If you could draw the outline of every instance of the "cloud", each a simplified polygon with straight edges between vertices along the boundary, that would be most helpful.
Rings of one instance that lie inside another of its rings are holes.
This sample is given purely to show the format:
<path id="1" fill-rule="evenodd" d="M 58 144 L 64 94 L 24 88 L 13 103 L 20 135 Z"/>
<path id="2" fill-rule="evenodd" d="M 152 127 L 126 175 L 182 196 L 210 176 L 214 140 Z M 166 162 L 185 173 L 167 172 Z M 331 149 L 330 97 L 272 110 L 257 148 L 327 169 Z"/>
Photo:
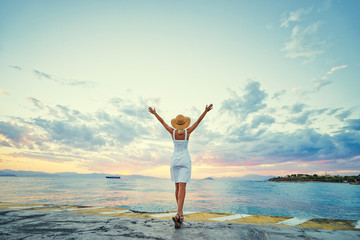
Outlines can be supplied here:
<path id="1" fill-rule="evenodd" d="M 360 119 L 349 119 L 346 121 L 347 125 L 346 127 L 345 125 L 345 129 L 347 130 L 351 130 L 360 131 Z"/>
<path id="2" fill-rule="evenodd" d="M 336 117 L 336 118 L 342 121 L 346 118 L 350 116 L 352 114 L 352 110 L 345 110 L 340 113 L 334 116 Z"/>
<path id="3" fill-rule="evenodd" d="M 254 117 L 251 124 L 251 128 L 256 128 L 260 125 L 262 124 L 265 125 L 270 125 L 275 122 L 275 118 L 271 117 L 273 116 L 265 115 L 259 115 Z"/>
<path id="4" fill-rule="evenodd" d="M 263 155 L 273 156 L 273 161 L 277 162 L 276 157 L 284 158 L 280 160 L 281 162 L 295 160 L 311 161 L 315 160 L 324 159 L 334 154 L 335 144 L 333 140 L 330 136 L 326 134 L 322 134 L 318 133 L 312 129 L 306 129 L 302 130 L 298 130 L 292 133 L 287 134 L 285 133 L 276 133 L 271 136 L 268 134 L 265 145 L 271 145 L 265 148 L 267 150 Z"/>
<path id="5" fill-rule="evenodd" d="M 44 78 L 49 80 L 53 80 L 51 76 L 52 75 L 46 74 L 48 73 L 41 72 L 37 70 L 34 69 L 33 72 L 39 79 L 44 79 Z M 55 79 L 54 81 L 56 81 Z"/>
<path id="6" fill-rule="evenodd" d="M 332 84 L 330 83 L 334 82 L 328 79 L 323 79 L 316 81 L 314 85 L 315 85 L 315 91 L 320 91 L 320 89 L 327 85 Z"/>
<path id="7" fill-rule="evenodd" d="M 107 122 L 111 121 L 111 116 L 106 112 L 102 110 L 100 110 L 96 113 L 96 117 L 101 121 L 107 121 Z"/>
<path id="8" fill-rule="evenodd" d="M 297 22 L 301 21 L 301 17 L 311 12 L 312 10 L 312 8 L 307 9 L 301 8 L 299 10 L 293 11 L 289 13 L 283 13 L 282 16 L 280 27 L 284 27 L 285 28 L 289 27 L 289 23 L 292 22 Z"/>
<path id="9" fill-rule="evenodd" d="M 241 92 L 230 91 L 230 95 L 223 101 L 219 111 L 220 115 L 203 123 L 195 133 L 199 134 L 191 140 L 191 152 L 194 164 L 216 166 L 240 166 L 267 170 L 275 167 L 288 166 L 299 167 L 303 164 L 316 168 L 324 165 L 323 169 L 346 170 L 352 169 L 354 164 L 360 168 L 360 131 L 360 119 L 348 119 L 356 109 L 334 108 L 313 109 L 310 105 L 300 102 L 287 106 L 280 106 L 270 109 L 267 105 L 267 94 L 258 81 L 249 81 Z M 12 118 L 13 122 L 0 121 L 0 145 L 4 147 L 19 148 L 14 151 L 25 157 L 55 162 L 68 162 L 93 171 L 107 171 L 111 170 L 135 172 L 136 166 L 152 168 L 167 165 L 172 152 L 171 138 L 165 130 L 160 131 L 156 121 L 143 121 L 149 117 L 154 117 L 147 112 L 148 103 L 157 100 L 140 98 L 134 102 L 124 96 L 109 99 L 109 104 L 94 113 L 88 113 L 63 105 L 50 106 L 35 97 L 28 98 L 36 108 L 44 112 L 49 111 L 51 115 L 42 114 L 35 118 Z M 198 115 L 201 110 L 192 109 L 194 115 Z M 330 117 L 335 115 L 329 121 L 319 122 Z M 126 166 L 126 170 L 117 166 Z M 311 124 L 317 120 L 316 125 Z"/>
<path id="10" fill-rule="evenodd" d="M 251 135 L 243 136 L 239 139 L 234 139 L 231 135 L 227 138 L 233 140 L 227 142 L 232 146 L 225 151 L 220 151 L 216 153 L 217 158 L 210 158 L 202 163 L 208 162 L 208 164 L 227 166 L 257 166 L 273 164 L 285 163 L 289 162 L 294 164 L 295 161 L 308 162 L 312 162 L 321 159 L 327 159 L 328 156 L 338 156 L 338 154 L 334 153 L 335 145 L 334 141 L 329 135 L 316 133 L 313 129 L 302 129 L 292 133 L 278 132 L 272 132 L 262 133 L 260 137 L 256 131 L 252 137 Z M 247 137 L 251 141 L 245 141 Z M 282 166 L 277 165 L 278 168 Z"/>
<path id="11" fill-rule="evenodd" d="M 289 121 L 290 122 L 296 124 L 303 125 L 307 123 L 308 123 L 309 118 L 312 114 L 312 112 L 311 111 L 307 111 L 298 116 L 290 118 Z"/>
<path id="12" fill-rule="evenodd" d="M 70 80 L 66 79 L 62 79 L 49 74 L 44 72 L 39 71 L 35 69 L 34 68 L 33 73 L 38 79 L 44 80 L 49 80 L 63 85 L 74 86 L 80 86 L 93 87 L 97 84 L 95 82 L 89 81 Z"/>
<path id="13" fill-rule="evenodd" d="M 344 129 L 334 136 L 333 138 L 336 144 L 337 149 L 333 150 L 334 152 L 335 158 L 346 158 L 346 159 L 355 157 L 360 155 L 360 135 L 359 131 L 348 131 L 349 127 L 350 126 L 345 126 Z M 359 162 L 359 159 L 357 159 L 357 162 Z"/>
<path id="14" fill-rule="evenodd" d="M 70 122 L 73 121 L 77 121 L 81 120 L 88 121 L 92 119 L 92 118 L 93 117 L 88 114 L 84 114 L 77 110 L 71 109 L 68 107 L 63 105 L 59 105 L 59 104 L 54 108 L 47 106 L 51 115 L 55 115 L 59 117 L 59 118 L 63 118 L 68 119 L 66 120 Z"/>
<path id="15" fill-rule="evenodd" d="M 14 141 L 19 142 L 24 135 L 26 135 L 27 129 L 16 124 L 11 122 L 8 122 L 0 121 L 0 133 L 10 139 Z"/>
<path id="16" fill-rule="evenodd" d="M 294 87 L 289 90 L 293 93 L 301 96 L 306 94 L 308 92 L 304 90 L 300 87 Z"/>
<path id="17" fill-rule="evenodd" d="M 216 166 L 258 166 L 270 164 L 287 163 L 291 163 L 295 166 L 310 162 L 317 164 L 324 164 L 324 168 L 345 169 L 351 168 L 350 161 L 360 166 L 360 158 L 356 158 L 360 155 L 360 119 L 349 119 L 344 122 L 345 126 L 338 129 L 331 133 L 321 132 L 323 131 L 311 128 L 311 123 L 316 120 L 321 118 L 321 114 L 332 115 L 342 109 L 330 109 L 326 108 L 318 109 L 309 109 L 310 106 L 301 103 L 297 103 L 292 106 L 282 108 L 288 110 L 293 116 L 289 118 L 288 123 L 293 123 L 307 126 L 289 133 L 284 129 L 289 129 L 286 121 L 282 123 L 281 129 L 276 127 L 271 130 L 265 127 L 271 125 L 275 122 L 272 115 L 258 115 L 253 118 L 250 124 L 244 123 L 239 126 L 232 125 L 229 131 L 223 135 L 226 146 L 222 145 L 221 147 L 213 149 L 213 157 L 202 156 L 207 159 L 201 159 L 201 153 L 197 158 L 201 164 L 208 164 Z M 348 117 L 349 110 L 343 110 Z M 262 128 L 256 129 L 262 125 Z"/>
<path id="18" fill-rule="evenodd" d="M 248 124 L 243 124 L 242 126 L 236 127 L 231 128 L 231 130 L 226 138 L 226 141 L 231 144 L 233 144 L 245 142 L 250 142 L 257 141 L 266 130 L 267 129 L 261 128 L 263 129 L 253 130 L 253 128 Z"/>
<path id="19" fill-rule="evenodd" d="M 78 149 L 86 151 L 98 151 L 106 149 L 119 149 L 123 148 L 142 136 L 146 136 L 149 132 L 147 128 L 143 123 L 143 119 L 148 117 L 146 106 L 142 106 L 142 102 L 132 102 L 126 99 L 126 104 L 119 108 L 118 114 L 110 114 L 104 110 L 100 110 L 94 114 L 87 114 L 63 105 L 49 106 L 40 100 L 34 97 L 26 98 L 38 109 L 44 111 L 48 111 L 49 115 L 42 115 L 42 117 L 32 118 L 28 120 L 19 117 L 15 120 L 22 123 L 22 125 L 10 122 L 0 122 L 0 136 L 4 136 L 0 140 L 1 146 L 14 146 L 20 148 L 25 147 L 33 149 L 37 149 L 45 152 L 56 151 L 65 151 L 70 152 Z"/>
<path id="20" fill-rule="evenodd" d="M 133 141 L 140 136 L 148 133 L 147 131 L 142 125 L 135 121 L 129 121 L 125 118 L 122 119 L 118 117 L 112 117 L 108 122 L 102 123 L 99 127 L 99 131 L 105 134 L 108 138 L 108 140 L 109 144 L 114 145 L 122 145 L 131 143 Z"/>
<path id="21" fill-rule="evenodd" d="M 76 148 L 88 150 L 95 150 L 102 146 L 104 146 L 106 143 L 105 139 L 98 133 L 96 128 L 90 126 L 83 123 L 78 123 L 76 122 L 72 123 L 63 121 L 55 120 L 47 120 L 39 118 L 34 118 L 34 125 L 41 127 L 45 131 L 47 136 L 49 140 L 55 143 L 62 144 Z"/>
<path id="22" fill-rule="evenodd" d="M 329 109 L 327 115 L 329 115 L 329 116 L 334 114 L 343 108 L 336 108 L 334 109 Z"/>
<path id="23" fill-rule="evenodd" d="M 290 133 L 282 132 L 262 132 L 260 136 L 258 132 L 250 132 L 246 125 L 239 131 L 239 138 L 237 139 L 230 135 L 226 138 L 231 147 L 227 147 L 226 151 L 222 150 L 216 153 L 217 158 L 207 159 L 210 164 L 218 165 L 220 162 L 222 166 L 253 166 L 260 165 L 284 163 L 288 162 L 293 164 L 296 162 L 302 163 L 315 162 L 322 160 L 327 160 L 324 164 L 328 165 L 335 164 L 336 169 L 347 169 L 347 166 L 354 170 L 354 164 L 360 165 L 360 144 L 359 119 L 353 119 L 356 121 L 349 121 L 348 125 L 338 131 L 333 135 L 318 132 L 311 128 L 300 129 Z M 335 162 L 342 162 L 341 166 Z"/>
<path id="24" fill-rule="evenodd" d="M 257 124 L 260 120 L 262 115 L 257 115 L 250 124 L 245 122 L 239 126 L 233 124 L 223 136 L 226 144 L 212 150 L 213 157 L 207 157 L 200 154 L 197 158 L 201 164 L 207 164 L 215 166 L 232 166 L 251 167 L 275 164 L 274 166 L 281 167 L 279 164 L 289 163 L 295 168 L 305 165 L 310 169 L 320 168 L 318 170 L 330 169 L 337 170 L 341 169 L 346 170 L 352 169 L 356 166 L 360 167 L 360 119 L 347 119 L 354 111 L 341 108 L 328 109 L 330 108 L 311 109 L 311 106 L 301 103 L 297 103 L 289 107 L 286 106 L 280 109 L 285 109 L 291 114 L 287 122 L 277 122 L 281 125 L 281 129 L 276 125 L 271 129 L 265 127 L 275 123 L 271 119 L 275 115 L 269 115 L 269 125 L 263 124 L 261 129 L 257 129 L 261 124 Z M 313 129 L 311 124 L 316 120 L 321 120 L 335 114 L 337 119 L 344 123 L 336 125 L 331 121 L 331 126 L 337 126 L 334 132 L 324 132 L 323 129 Z M 289 127 L 289 123 L 305 126 L 293 131 Z M 283 116 L 279 115 L 279 119 Z"/>
<path id="25" fill-rule="evenodd" d="M 345 65 L 340 65 L 342 66 L 339 66 L 331 68 L 329 72 L 326 73 L 329 75 L 330 75 L 334 73 L 336 71 L 340 69 L 346 68 L 349 66 Z"/>
<path id="26" fill-rule="evenodd" d="M 320 89 L 329 84 L 333 83 L 333 81 L 329 79 L 329 75 L 331 75 L 336 71 L 340 69 L 346 68 L 348 66 L 346 65 L 342 65 L 340 66 L 334 67 L 329 70 L 320 80 L 315 81 L 314 86 L 315 84 L 315 92 L 320 91 Z"/>
<path id="27" fill-rule="evenodd" d="M 127 108 L 116 115 L 111 115 L 104 110 L 100 110 L 94 114 L 87 114 L 63 105 L 58 105 L 54 108 L 46 105 L 36 98 L 29 98 L 35 106 L 41 109 L 49 110 L 51 117 L 37 117 L 25 122 L 30 125 L 34 126 L 46 136 L 48 143 L 58 146 L 58 148 L 65 147 L 69 147 L 73 149 L 82 149 L 88 151 L 96 151 L 107 147 L 118 148 L 126 146 L 141 136 L 148 134 L 148 131 L 143 124 L 140 109 L 135 106 L 141 106 L 134 102 L 128 101 L 129 106 L 133 106 L 134 114 L 128 114 Z M 146 108 L 142 111 L 147 113 Z M 40 146 L 43 142 L 39 141 Z"/>
<path id="28" fill-rule="evenodd" d="M 275 92 L 273 96 L 272 95 L 272 99 L 280 99 L 278 98 L 286 93 L 286 90 L 281 90 L 276 92 Z"/>
<path id="29" fill-rule="evenodd" d="M 135 104 L 135 103 L 124 98 L 120 98 L 117 97 L 110 99 L 110 103 L 115 107 L 116 107 L 118 111 L 124 114 L 142 119 L 149 119 L 153 117 L 148 113 L 147 109 L 149 105 L 150 106 L 148 102 L 142 99 L 140 99 L 140 103 L 139 104 Z"/>
<path id="30" fill-rule="evenodd" d="M 291 109 L 291 113 L 299 113 L 303 111 L 303 110 L 306 106 L 306 104 L 301 103 L 297 103 L 293 105 Z"/>
<path id="31" fill-rule="evenodd" d="M 146 100 L 135 101 L 125 100 L 129 106 L 134 106 L 136 111 L 129 114 L 128 107 L 119 109 L 108 104 L 105 108 L 99 110 L 92 115 L 63 105 L 50 106 L 34 97 L 27 98 L 38 110 L 45 111 L 52 109 L 57 113 L 49 115 L 44 114 L 34 118 L 12 117 L 15 122 L 7 121 L 0 121 L 0 146 L 7 147 L 15 152 L 8 154 L 12 158 L 22 157 L 31 161 L 31 159 L 41 159 L 45 161 L 58 163 L 69 162 L 73 165 L 90 170 L 104 169 L 108 171 L 122 171 L 126 168 L 133 171 L 139 166 L 151 168 L 168 164 L 168 160 L 171 155 L 172 148 L 169 134 L 167 142 L 156 133 L 150 133 L 152 127 L 150 123 L 144 122 L 139 111 Z M 108 166 L 118 166 L 116 170 L 103 168 L 105 162 L 112 163 Z M 151 116 L 145 107 L 144 112 Z"/>
<path id="32" fill-rule="evenodd" d="M 57 105 L 55 108 L 47 105 L 45 103 L 38 99 L 33 97 L 28 97 L 27 99 L 32 102 L 37 109 L 42 110 L 47 110 L 48 112 L 51 116 L 60 117 L 64 117 L 68 119 L 69 121 L 70 119 L 74 120 L 74 116 L 79 115 L 76 117 L 81 117 L 81 115 L 79 111 L 75 110 L 71 110 L 67 107 L 62 105 Z"/>
<path id="33" fill-rule="evenodd" d="M 0 146 L 9 147 L 11 147 L 11 145 L 8 141 L 4 140 L 0 140 Z M 1 138 L 1 134 L 0 136 Z M 1 163 L 1 159 L 0 161 Z"/>
<path id="34" fill-rule="evenodd" d="M 300 104 L 295 104 L 291 110 L 291 114 L 300 113 L 296 116 L 292 116 L 294 117 L 289 118 L 288 122 L 300 125 L 311 124 L 313 120 L 317 119 L 318 116 L 326 112 L 328 110 L 327 108 L 319 109 L 315 109 L 304 111 L 303 112 L 303 107 L 306 105 Z"/>
<path id="35" fill-rule="evenodd" d="M 1 145 L 11 147 L 9 146 L 14 146 L 18 148 L 24 147 L 33 148 L 33 144 L 34 144 L 37 137 L 37 136 L 33 129 L 28 126 L 22 126 L 13 122 L 8 122 L 0 121 L 0 138 L 2 141 Z"/>
<path id="36" fill-rule="evenodd" d="M 72 86 L 80 86 L 93 87 L 97 84 L 95 82 L 89 81 L 84 81 L 71 79 L 65 79 L 53 76 L 53 75 L 34 69 L 33 69 L 32 73 L 39 79 L 44 80 L 49 80 L 63 85 Z M 21 67 L 12 65 L 8 67 L 18 70 L 24 70 Z"/>
<path id="37" fill-rule="evenodd" d="M 9 92 L 8 91 L 0 90 L 0 94 L 9 94 Z"/>
<path id="38" fill-rule="evenodd" d="M 323 52 L 323 48 L 326 43 L 325 41 L 321 41 L 318 36 L 317 32 L 322 23 L 323 22 L 319 21 L 309 25 L 306 27 L 302 27 L 297 25 L 293 28 L 290 41 L 286 42 L 284 47 L 281 51 L 285 52 L 285 57 L 293 59 L 301 57 L 306 58 L 313 58 Z"/>
<path id="39" fill-rule="evenodd" d="M 257 112 L 262 109 L 268 105 L 264 102 L 268 94 L 264 91 L 260 90 L 260 83 L 256 81 L 251 81 L 244 87 L 245 94 L 242 96 L 238 96 L 236 92 L 232 91 L 231 92 L 233 96 L 223 101 L 221 107 L 220 112 L 227 112 L 231 114 L 236 114 L 234 115 L 241 117 L 239 118 L 245 119 L 249 114 Z"/>
<path id="40" fill-rule="evenodd" d="M 33 97 L 28 97 L 28 101 L 29 99 L 36 107 L 40 109 L 44 109 L 45 106 L 44 103 L 37 99 Z"/>
<path id="41" fill-rule="evenodd" d="M 22 70 L 22 68 L 18 66 L 14 65 L 10 65 L 9 67 L 17 70 Z"/>
<path id="42" fill-rule="evenodd" d="M 334 73 L 336 71 L 340 69 L 346 68 L 348 66 L 346 65 L 342 65 L 340 66 L 334 67 L 329 71 L 319 80 L 314 81 L 314 89 L 309 91 L 304 91 L 303 90 L 302 95 L 310 94 L 313 93 L 318 92 L 324 87 L 333 83 L 333 82 L 330 78 L 329 80 L 330 75 Z"/>

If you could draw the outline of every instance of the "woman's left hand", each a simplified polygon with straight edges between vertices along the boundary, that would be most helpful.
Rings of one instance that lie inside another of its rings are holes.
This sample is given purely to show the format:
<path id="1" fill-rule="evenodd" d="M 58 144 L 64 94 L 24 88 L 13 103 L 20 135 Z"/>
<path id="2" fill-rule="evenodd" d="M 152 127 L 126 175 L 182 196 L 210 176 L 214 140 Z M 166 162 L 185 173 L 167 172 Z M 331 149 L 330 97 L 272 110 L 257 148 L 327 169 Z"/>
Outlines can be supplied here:
<path id="1" fill-rule="evenodd" d="M 149 107 L 148 110 L 150 113 L 155 114 L 156 112 L 155 108 L 153 108 Z"/>

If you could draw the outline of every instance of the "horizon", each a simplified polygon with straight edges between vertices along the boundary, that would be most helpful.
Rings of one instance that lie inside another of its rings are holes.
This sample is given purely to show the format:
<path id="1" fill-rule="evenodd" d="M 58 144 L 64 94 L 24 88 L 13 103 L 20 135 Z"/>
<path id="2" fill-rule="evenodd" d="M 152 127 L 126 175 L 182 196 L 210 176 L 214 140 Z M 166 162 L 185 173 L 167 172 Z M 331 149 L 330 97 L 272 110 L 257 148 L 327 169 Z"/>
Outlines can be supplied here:
<path id="1" fill-rule="evenodd" d="M 193 178 L 191 179 L 202 180 L 206 178 L 212 178 L 216 179 L 221 178 L 242 178 L 250 176 L 275 177 L 284 177 L 295 174 L 303 174 L 313 176 L 311 175 L 326 176 L 356 176 L 360 175 L 360 173 L 358 172 L 349 172 L 350 175 L 342 173 L 343 174 L 337 175 L 332 175 L 326 172 L 323 173 L 325 174 L 318 173 L 320 174 L 314 173 L 316 174 L 300 173 L 289 173 L 285 175 L 281 176 L 275 175 L 268 175 L 252 174 L 248 174 L 240 176 L 236 176 L 228 177 L 227 176 L 223 177 L 219 177 L 209 176 L 202 178 Z M 0 169 L 0 171 L 6 171 L 8 170 L 16 172 L 19 171 L 38 173 L 54 174 L 69 173 L 81 175 L 95 174 L 112 175 L 131 176 L 135 176 L 150 177 L 162 179 L 171 179 L 169 178 L 157 177 L 145 175 L 133 174 L 126 175 L 122 174 L 115 174 L 100 172 L 81 173 L 75 172 L 52 172 L 32 171 L 17 170 L 5 169 Z"/>
<path id="2" fill-rule="evenodd" d="M 360 2 L 355 0 L 343 1 L 332 0 L 316 1 L 230 1 L 223 3 L 202 0 L 177 2 L 94 0 L 83 2 L 62 1 L 54 2 L 41 1 L 0 1 L 1 30 L 0 54 L 0 168 L 27 171 L 92 173 L 105 172 L 111 174 L 152 176 L 162 178 L 170 178 L 170 161 L 173 149 L 171 137 L 147 108 L 154 107 L 167 124 L 180 113 L 191 118 L 194 123 L 209 103 L 215 105 L 191 136 L 189 144 L 193 178 L 246 176 L 250 174 L 280 176 L 299 173 L 318 174 L 325 172 L 332 174 L 360 173 L 360 80 L 359 14 Z"/>

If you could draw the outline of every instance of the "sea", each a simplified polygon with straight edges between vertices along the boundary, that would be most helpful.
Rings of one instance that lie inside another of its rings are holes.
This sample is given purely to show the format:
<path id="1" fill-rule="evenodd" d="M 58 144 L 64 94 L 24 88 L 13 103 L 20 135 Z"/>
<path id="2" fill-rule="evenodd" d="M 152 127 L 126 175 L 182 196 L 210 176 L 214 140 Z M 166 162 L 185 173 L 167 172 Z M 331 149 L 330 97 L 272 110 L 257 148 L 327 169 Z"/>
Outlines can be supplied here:
<path id="1" fill-rule="evenodd" d="M 286 182 L 250 181 L 228 180 L 199 180 L 193 179 L 187 186 L 184 211 L 228 213 L 241 214 L 283 216 L 307 218 L 341 219 L 348 220 L 360 220 L 360 185 L 352 185 L 344 183 L 328 183 L 308 182 L 304 183 Z M 79 205 L 109 207 L 123 208 L 141 212 L 159 212 L 176 211 L 176 204 L 174 192 L 174 183 L 167 179 L 134 179 L 78 178 L 46 178 L 24 177 L 0 177 L 0 202 L 29 203 L 34 203 L 60 205 Z"/>

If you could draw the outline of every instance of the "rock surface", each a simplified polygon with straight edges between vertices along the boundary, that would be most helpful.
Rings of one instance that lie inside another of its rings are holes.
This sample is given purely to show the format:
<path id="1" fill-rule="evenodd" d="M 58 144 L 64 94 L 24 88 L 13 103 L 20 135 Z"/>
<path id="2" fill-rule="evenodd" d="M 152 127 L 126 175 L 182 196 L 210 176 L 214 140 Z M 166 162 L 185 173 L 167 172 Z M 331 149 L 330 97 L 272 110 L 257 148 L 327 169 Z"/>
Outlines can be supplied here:
<path id="1" fill-rule="evenodd" d="M 360 239 L 360 231 L 341 231 L 297 228 L 239 224 L 207 222 L 185 222 L 181 229 L 175 229 L 171 220 L 146 219 L 134 218 L 114 217 L 100 216 L 88 214 L 80 214 L 68 211 L 48 212 L 25 210 L 0 210 L 0 239 L 94 239 L 192 239 L 249 239 L 254 240 L 261 239 L 334 239 L 338 240 L 343 239 Z"/>

